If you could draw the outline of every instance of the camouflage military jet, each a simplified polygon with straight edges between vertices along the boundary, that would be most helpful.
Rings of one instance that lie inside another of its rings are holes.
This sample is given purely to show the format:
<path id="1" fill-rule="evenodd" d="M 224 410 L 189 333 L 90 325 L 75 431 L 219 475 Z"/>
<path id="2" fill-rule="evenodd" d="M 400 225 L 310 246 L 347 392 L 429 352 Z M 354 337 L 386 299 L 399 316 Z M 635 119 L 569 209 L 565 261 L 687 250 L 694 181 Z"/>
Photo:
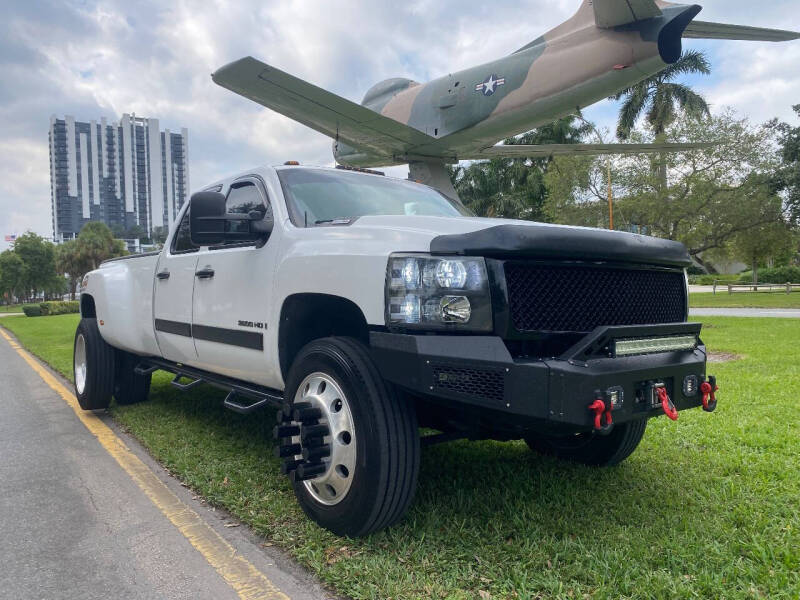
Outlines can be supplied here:
<path id="1" fill-rule="evenodd" d="M 372 87 L 359 105 L 248 56 L 217 70 L 211 77 L 218 84 L 334 139 L 333 152 L 338 163 L 358 167 L 375 167 L 409 163 L 411 178 L 422 181 L 456 197 L 444 165 L 466 160 L 502 157 L 537 157 L 561 154 L 614 154 L 677 151 L 698 147 L 690 144 L 494 145 L 500 140 L 528 131 L 604 99 L 659 71 L 680 59 L 683 38 L 784 41 L 800 38 L 800 34 L 787 31 L 695 21 L 700 5 L 681 5 L 658 0 L 584 0 L 576 15 L 511 55 L 422 84 L 403 78 L 388 79 Z"/>

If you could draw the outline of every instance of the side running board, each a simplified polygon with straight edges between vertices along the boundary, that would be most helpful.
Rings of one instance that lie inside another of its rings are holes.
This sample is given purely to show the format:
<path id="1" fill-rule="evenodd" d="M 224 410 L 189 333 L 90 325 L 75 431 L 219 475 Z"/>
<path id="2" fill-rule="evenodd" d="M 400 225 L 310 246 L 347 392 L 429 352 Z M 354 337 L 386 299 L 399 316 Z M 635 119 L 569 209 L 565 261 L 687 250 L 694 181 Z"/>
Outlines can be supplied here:
<path id="1" fill-rule="evenodd" d="M 228 392 L 228 394 L 223 402 L 224 407 L 242 414 L 251 414 L 268 407 L 279 408 L 283 406 L 283 394 L 279 391 L 190 367 L 158 358 L 150 358 L 142 361 L 135 369 L 137 374 L 146 375 L 158 370 L 162 370 L 175 374 L 171 384 L 182 391 L 189 391 L 203 382 Z M 250 404 L 240 402 L 239 398 L 253 400 Z M 188 383 L 180 383 L 183 378 L 190 379 Z"/>

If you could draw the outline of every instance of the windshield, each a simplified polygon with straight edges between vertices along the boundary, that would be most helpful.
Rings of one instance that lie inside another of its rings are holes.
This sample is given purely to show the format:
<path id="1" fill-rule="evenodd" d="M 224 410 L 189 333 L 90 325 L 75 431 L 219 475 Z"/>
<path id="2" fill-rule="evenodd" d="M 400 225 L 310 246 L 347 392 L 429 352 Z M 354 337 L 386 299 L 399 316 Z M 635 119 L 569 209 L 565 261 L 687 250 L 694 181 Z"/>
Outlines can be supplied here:
<path id="1" fill-rule="evenodd" d="M 297 226 L 312 226 L 337 220 L 373 215 L 470 216 L 470 212 L 458 202 L 449 199 L 432 188 L 412 182 L 378 176 L 370 176 L 353 172 L 293 168 L 277 170 L 293 223 Z"/>

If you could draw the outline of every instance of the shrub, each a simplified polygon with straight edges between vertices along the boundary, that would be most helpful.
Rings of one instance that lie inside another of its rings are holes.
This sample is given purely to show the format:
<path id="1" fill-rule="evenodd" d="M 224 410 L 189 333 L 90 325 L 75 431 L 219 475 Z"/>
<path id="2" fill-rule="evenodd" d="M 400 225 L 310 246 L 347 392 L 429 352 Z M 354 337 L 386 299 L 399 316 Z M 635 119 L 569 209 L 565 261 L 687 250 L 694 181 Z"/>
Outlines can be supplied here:
<path id="1" fill-rule="evenodd" d="M 800 283 L 800 267 L 794 266 L 784 266 L 775 268 L 758 270 L 758 283 L 773 284 Z M 739 281 L 742 283 L 752 283 L 752 270 L 741 274 Z"/>
<path id="2" fill-rule="evenodd" d="M 739 275 L 733 275 L 707 274 L 705 275 L 689 275 L 689 283 L 692 285 L 714 285 L 715 280 L 722 284 L 739 282 Z"/>
<path id="3" fill-rule="evenodd" d="M 41 313 L 43 315 L 55 315 L 77 313 L 79 312 L 79 301 L 52 301 L 48 302 L 40 303 Z"/>
<path id="4" fill-rule="evenodd" d="M 22 308 L 25 315 L 29 317 L 37 317 L 42 316 L 41 305 L 26 305 L 22 307 Z"/>

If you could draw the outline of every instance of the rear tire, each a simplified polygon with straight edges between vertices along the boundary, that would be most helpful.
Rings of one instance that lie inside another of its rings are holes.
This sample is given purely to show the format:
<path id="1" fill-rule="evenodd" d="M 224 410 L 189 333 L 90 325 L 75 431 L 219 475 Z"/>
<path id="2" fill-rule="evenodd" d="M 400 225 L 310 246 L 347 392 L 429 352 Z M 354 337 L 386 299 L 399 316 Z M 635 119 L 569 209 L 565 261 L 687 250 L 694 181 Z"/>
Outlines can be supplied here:
<path id="1" fill-rule="evenodd" d="M 630 456 L 638 446 L 646 430 L 647 419 L 641 419 L 616 425 L 608 435 L 601 435 L 593 431 L 569 436 L 552 436 L 532 435 L 524 438 L 530 449 L 539 453 L 592 466 L 599 466 L 603 467 L 612 466 L 620 463 Z"/>
<path id="2" fill-rule="evenodd" d="M 114 397 L 118 405 L 130 405 L 148 400 L 151 382 L 151 374 L 144 375 L 136 374 L 135 369 L 141 360 L 133 354 L 118 350 L 116 353 L 116 374 L 114 390 Z"/>
<path id="3" fill-rule="evenodd" d="M 73 371 L 75 382 L 75 394 L 81 408 L 85 410 L 94 410 L 107 408 L 110 403 L 114 386 L 115 362 L 114 349 L 104 341 L 99 331 L 96 319 L 82 318 L 77 328 L 74 342 Z"/>
<path id="4" fill-rule="evenodd" d="M 325 338 L 310 343 L 301 350 L 293 364 L 287 381 L 286 396 L 288 402 L 294 403 L 313 401 L 323 408 L 321 423 L 330 425 L 332 430 L 339 427 L 338 415 L 327 422 L 323 405 L 319 399 L 323 396 L 339 415 L 346 415 L 347 431 L 343 442 L 340 434 L 334 439 L 329 435 L 322 440 L 331 447 L 331 456 L 323 460 L 327 470 L 316 478 L 305 481 L 294 480 L 298 472 L 293 473 L 293 487 L 299 503 L 307 515 L 321 526 L 339 535 L 354 537 L 363 536 L 394 524 L 404 515 L 413 498 L 418 477 L 420 450 L 416 416 L 413 403 L 405 401 L 390 384 L 383 380 L 363 344 L 351 338 Z M 332 479 L 333 468 L 345 474 L 341 480 Z M 335 462 L 347 462 L 351 468 L 341 469 Z M 286 417 L 285 423 L 297 424 L 292 417 Z M 324 381 L 331 382 L 325 387 L 320 384 Z M 337 447 L 339 442 L 348 448 Z M 332 396 L 330 388 L 337 388 Z"/>

